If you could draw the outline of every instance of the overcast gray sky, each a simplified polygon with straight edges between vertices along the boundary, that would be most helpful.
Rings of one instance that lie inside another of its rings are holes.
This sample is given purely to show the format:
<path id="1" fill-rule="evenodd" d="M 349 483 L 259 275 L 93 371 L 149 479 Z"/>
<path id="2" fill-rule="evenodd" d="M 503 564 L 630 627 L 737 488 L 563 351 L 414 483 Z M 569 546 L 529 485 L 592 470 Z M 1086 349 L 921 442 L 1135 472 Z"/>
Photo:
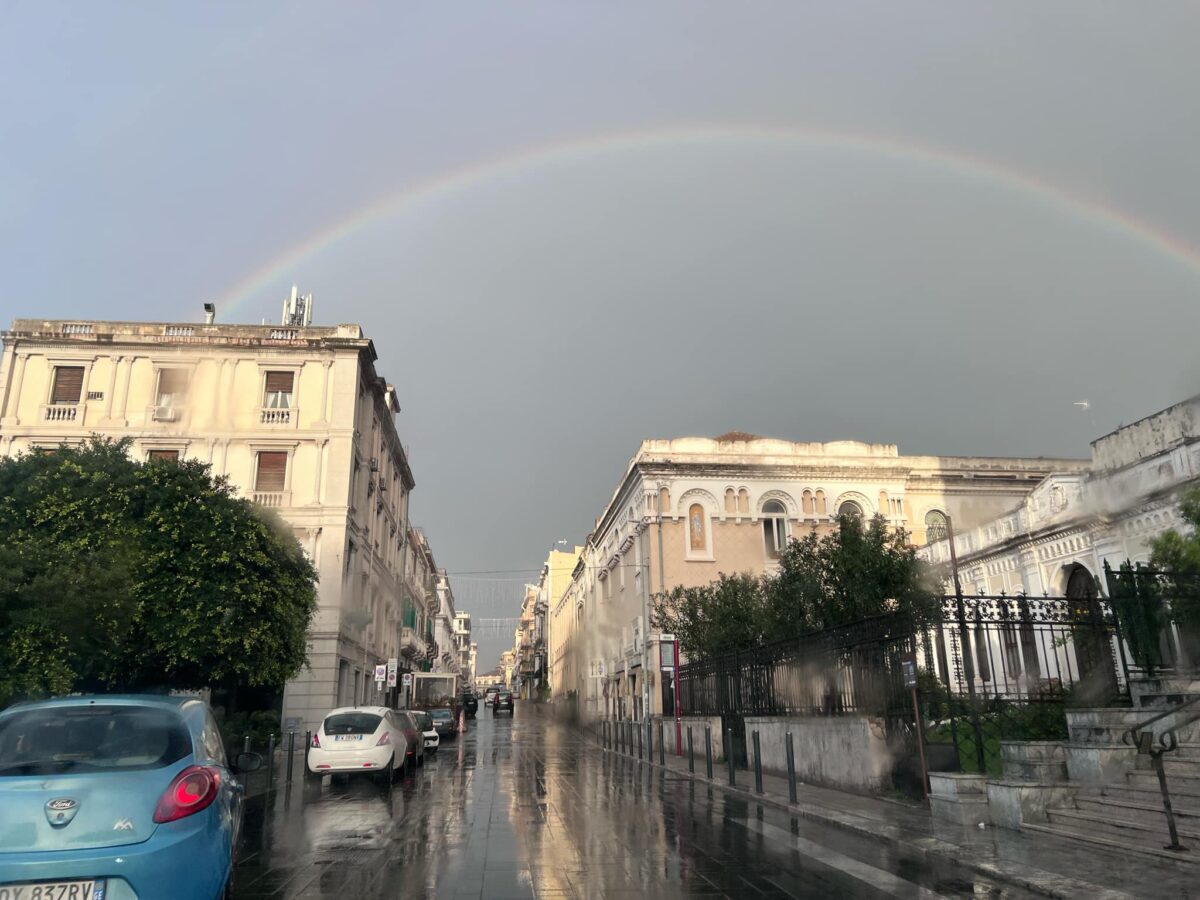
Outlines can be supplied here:
<path id="1" fill-rule="evenodd" d="M 1199 7 L 1194 3 L 803 3 L 607 2 L 575 3 L 9 3 L 0 5 L 0 315 L 198 320 L 203 300 L 217 299 L 222 320 L 273 320 L 292 281 L 315 294 L 317 322 L 359 321 L 372 337 L 405 408 L 397 421 L 418 478 L 412 510 L 448 571 L 497 573 L 456 579 L 459 603 L 481 618 L 516 614 L 523 568 L 534 572 L 555 539 L 582 540 L 641 438 L 743 430 L 795 440 L 857 439 L 899 443 L 902 452 L 1083 455 L 1094 436 L 1172 403 L 1200 388 L 1196 344 L 1200 271 Z M 482 637 L 480 669 L 493 665 L 503 640 Z M 1071 405 L 1086 397 L 1095 421 Z"/>

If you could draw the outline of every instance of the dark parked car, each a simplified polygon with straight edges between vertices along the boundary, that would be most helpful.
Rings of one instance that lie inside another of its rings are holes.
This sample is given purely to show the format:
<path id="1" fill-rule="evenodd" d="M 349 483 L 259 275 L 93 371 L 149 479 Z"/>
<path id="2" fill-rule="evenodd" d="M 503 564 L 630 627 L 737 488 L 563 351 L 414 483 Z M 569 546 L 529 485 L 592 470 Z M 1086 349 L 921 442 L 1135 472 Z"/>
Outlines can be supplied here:
<path id="1" fill-rule="evenodd" d="M 430 709 L 429 714 L 432 718 L 434 727 L 440 739 L 455 738 L 458 732 L 458 724 L 453 710 L 448 708 Z"/>
<path id="2" fill-rule="evenodd" d="M 501 711 L 514 712 L 514 700 L 512 692 L 504 690 L 497 693 L 493 702 L 492 709 L 493 715 L 497 714 Z"/>
<path id="3" fill-rule="evenodd" d="M 423 732 L 413 712 L 408 710 L 396 710 L 395 716 L 405 735 L 408 749 L 407 754 L 410 763 L 415 763 L 416 766 L 423 766 L 425 761 Z"/>
<path id="4" fill-rule="evenodd" d="M 462 698 L 462 708 L 468 718 L 474 718 L 477 712 L 478 706 L 478 700 L 474 693 L 465 693 Z"/>

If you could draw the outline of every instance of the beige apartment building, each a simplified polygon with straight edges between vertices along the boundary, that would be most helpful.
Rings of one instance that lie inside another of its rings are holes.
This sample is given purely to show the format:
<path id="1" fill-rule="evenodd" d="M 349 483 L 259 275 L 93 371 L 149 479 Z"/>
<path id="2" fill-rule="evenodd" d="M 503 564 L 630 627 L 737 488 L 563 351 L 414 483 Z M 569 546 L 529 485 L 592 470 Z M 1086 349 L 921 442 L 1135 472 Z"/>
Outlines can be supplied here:
<path id="1" fill-rule="evenodd" d="M 209 464 L 254 502 L 280 512 L 319 571 L 319 610 L 311 626 L 309 664 L 285 689 L 284 724 L 304 730 L 334 706 L 397 696 L 376 691 L 374 665 L 397 657 L 402 671 L 419 666 L 430 656 L 426 622 L 431 612 L 433 566 L 427 545 L 409 545 L 409 496 L 415 481 L 393 420 L 399 408 L 395 389 L 375 371 L 375 348 L 359 326 L 253 326 L 216 324 L 202 324 L 17 319 L 3 335 L 3 356 L 0 362 L 0 452 L 6 455 L 84 441 L 89 435 L 132 439 L 135 457 L 194 458 Z M 418 556 L 428 557 L 424 573 L 404 569 Z"/>
<path id="2" fill-rule="evenodd" d="M 926 523 L 948 513 L 961 528 L 969 528 L 1015 506 L 1049 474 L 1079 474 L 1089 466 L 1086 460 L 921 456 L 901 456 L 896 445 L 855 442 L 795 443 L 735 433 L 721 437 L 646 441 L 641 445 L 587 540 L 568 584 L 550 601 L 551 681 L 560 697 L 574 690 L 584 714 L 639 718 L 672 710 L 671 674 L 661 661 L 671 653 L 646 626 L 652 596 L 676 586 L 705 585 L 722 573 L 771 571 L 788 539 L 833 529 L 838 514 L 883 515 L 892 526 L 910 531 L 916 544 L 924 544 Z"/>

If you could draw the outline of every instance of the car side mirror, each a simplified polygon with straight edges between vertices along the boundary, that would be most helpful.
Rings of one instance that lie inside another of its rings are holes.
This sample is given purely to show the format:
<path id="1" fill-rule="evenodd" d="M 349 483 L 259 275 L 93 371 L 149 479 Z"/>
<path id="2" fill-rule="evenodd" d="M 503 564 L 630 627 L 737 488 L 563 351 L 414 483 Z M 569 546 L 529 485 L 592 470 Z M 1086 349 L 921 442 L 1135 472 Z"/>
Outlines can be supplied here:
<path id="1" fill-rule="evenodd" d="M 263 763 L 263 758 L 260 753 L 252 752 L 240 752 L 234 759 L 233 770 L 238 773 L 245 773 L 255 771 L 262 767 Z"/>

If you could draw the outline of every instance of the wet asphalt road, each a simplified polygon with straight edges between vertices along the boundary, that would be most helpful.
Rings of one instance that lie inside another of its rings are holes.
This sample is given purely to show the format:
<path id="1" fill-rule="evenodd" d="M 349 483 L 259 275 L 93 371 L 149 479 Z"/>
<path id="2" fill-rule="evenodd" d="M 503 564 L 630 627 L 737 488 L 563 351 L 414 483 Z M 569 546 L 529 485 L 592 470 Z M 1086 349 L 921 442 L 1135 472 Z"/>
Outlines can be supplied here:
<path id="1" fill-rule="evenodd" d="M 435 897 L 461 898 L 792 897 L 1025 897 L 1024 892 L 993 887 L 962 871 L 905 858 L 879 844 L 726 794 L 721 790 L 604 752 L 576 730 L 555 721 L 545 709 L 519 703 L 514 717 L 481 715 L 466 734 L 446 743 L 424 768 L 386 791 L 365 781 L 325 785 L 314 793 L 297 778 L 290 796 L 281 790 L 270 804 L 250 803 L 234 890 L 237 900 L 276 898 L 326 898 L 332 900 Z"/>

